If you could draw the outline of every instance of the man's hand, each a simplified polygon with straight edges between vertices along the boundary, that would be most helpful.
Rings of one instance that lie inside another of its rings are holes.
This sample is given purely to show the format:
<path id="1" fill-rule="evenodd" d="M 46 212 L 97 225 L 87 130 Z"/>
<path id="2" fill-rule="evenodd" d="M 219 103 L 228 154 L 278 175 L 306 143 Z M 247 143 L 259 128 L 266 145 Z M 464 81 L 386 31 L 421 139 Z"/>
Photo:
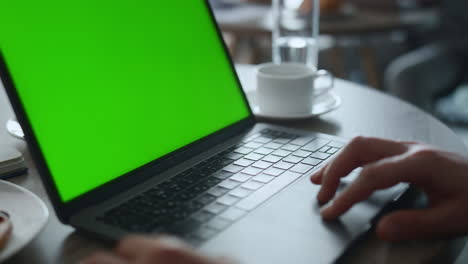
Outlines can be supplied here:
<path id="1" fill-rule="evenodd" d="M 348 210 L 356 203 L 367 199 L 374 191 L 390 187 L 402 182 L 412 183 L 422 189 L 427 195 L 429 199 L 429 207 L 425 209 L 416 209 L 402 210 L 389 214 L 381 219 L 377 227 L 377 233 L 380 238 L 393 241 L 411 239 L 419 239 L 448 236 L 468 233 L 468 159 L 453 153 L 442 151 L 426 145 L 410 142 L 398 142 L 374 138 L 356 137 L 340 152 L 335 159 L 325 166 L 310 178 L 313 183 L 322 185 L 317 197 L 318 201 L 322 204 L 330 202 L 321 212 L 323 218 L 329 220 L 337 218 Z M 332 201 L 339 185 L 340 179 L 358 167 L 362 167 L 359 177 Z"/>
<path id="2" fill-rule="evenodd" d="M 177 239 L 169 237 L 162 237 L 158 239 L 142 236 L 131 236 L 122 240 L 113 252 L 97 252 L 83 260 L 80 264 L 165 264 L 227 264 L 226 260 L 214 259 L 197 254 L 186 245 Z"/>

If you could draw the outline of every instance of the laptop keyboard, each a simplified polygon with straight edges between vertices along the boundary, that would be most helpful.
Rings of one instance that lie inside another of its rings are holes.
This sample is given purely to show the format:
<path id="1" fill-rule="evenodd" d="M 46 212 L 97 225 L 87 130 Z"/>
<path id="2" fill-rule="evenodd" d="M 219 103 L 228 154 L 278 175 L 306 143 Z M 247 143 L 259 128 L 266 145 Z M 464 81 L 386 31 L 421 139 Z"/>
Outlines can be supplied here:
<path id="1" fill-rule="evenodd" d="M 209 239 L 225 229 L 285 187 L 313 169 L 338 151 L 344 146 L 344 142 L 332 141 L 318 137 L 303 136 L 266 129 L 259 133 L 246 138 L 239 144 L 210 158 L 104 213 L 96 219 L 106 224 L 118 227 L 129 232 L 148 233 L 157 233 L 162 232 L 180 236 L 194 243 L 199 243 Z"/>

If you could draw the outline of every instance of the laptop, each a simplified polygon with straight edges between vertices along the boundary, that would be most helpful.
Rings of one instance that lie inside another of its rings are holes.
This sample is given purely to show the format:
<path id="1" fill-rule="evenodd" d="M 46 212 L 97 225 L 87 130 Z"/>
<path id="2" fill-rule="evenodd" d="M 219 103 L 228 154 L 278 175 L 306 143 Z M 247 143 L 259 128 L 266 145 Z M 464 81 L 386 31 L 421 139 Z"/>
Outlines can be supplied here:
<path id="1" fill-rule="evenodd" d="M 369 228 L 371 220 L 385 204 L 396 196 L 397 192 L 383 192 L 367 202 L 357 205 L 338 221 L 330 223 L 322 221 L 315 197 L 319 187 L 310 184 L 309 177 L 313 172 L 327 162 L 346 144 L 346 140 L 334 136 L 297 130 L 258 122 L 250 109 L 207 1 L 97 1 L 91 0 L 69 1 L 46 0 L 25 4 L 15 0 L 4 0 L 0 5 L 0 75 L 17 117 L 23 128 L 29 148 L 57 215 L 61 221 L 83 232 L 111 241 L 117 240 L 130 233 L 167 233 L 175 235 L 196 246 L 201 251 L 212 255 L 226 254 L 247 263 L 331 263 L 337 260 L 351 243 Z"/>

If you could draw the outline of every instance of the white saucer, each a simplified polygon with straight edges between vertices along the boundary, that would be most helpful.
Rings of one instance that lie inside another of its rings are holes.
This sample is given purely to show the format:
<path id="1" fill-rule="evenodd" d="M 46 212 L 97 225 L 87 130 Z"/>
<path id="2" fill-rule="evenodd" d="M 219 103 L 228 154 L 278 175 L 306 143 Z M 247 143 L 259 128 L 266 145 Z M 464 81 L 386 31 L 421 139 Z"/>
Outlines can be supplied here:
<path id="1" fill-rule="evenodd" d="M 0 251 L 0 263 L 10 257 L 28 244 L 45 226 L 48 220 L 49 212 L 46 206 L 41 199 L 31 192 L 17 185 L 4 181 L 0 181 L 0 209 L 8 213 L 13 226 L 13 232 L 5 248 Z"/>
<path id="2" fill-rule="evenodd" d="M 24 134 L 22 129 L 20 125 L 17 121 L 13 119 L 9 119 L 6 124 L 6 128 L 8 133 L 14 137 L 21 139 L 24 139 Z"/>
<path id="3" fill-rule="evenodd" d="M 279 115 L 280 114 L 274 114 L 266 113 L 262 112 L 260 108 L 257 103 L 256 98 L 255 91 L 250 91 L 246 93 L 246 95 L 251 107 L 254 114 L 258 117 L 272 119 L 304 119 L 316 117 L 325 114 L 334 110 L 338 108 L 341 104 L 341 98 L 333 92 L 329 92 L 314 99 L 316 101 L 311 110 L 310 113 L 306 113 L 294 114 L 287 113 Z"/>

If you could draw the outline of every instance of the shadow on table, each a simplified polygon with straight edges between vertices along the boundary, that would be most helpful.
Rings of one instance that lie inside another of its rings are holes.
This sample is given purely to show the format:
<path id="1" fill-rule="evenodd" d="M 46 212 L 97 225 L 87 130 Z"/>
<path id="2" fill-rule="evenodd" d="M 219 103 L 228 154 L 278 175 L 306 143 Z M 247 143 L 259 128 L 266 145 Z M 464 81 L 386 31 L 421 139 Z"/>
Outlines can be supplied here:
<path id="1" fill-rule="evenodd" d="M 74 231 L 67 236 L 64 240 L 62 246 L 60 250 L 60 254 L 58 257 L 59 263 L 68 264 L 73 264 L 78 263 L 85 257 L 99 250 L 111 250 L 113 245 L 110 243 L 105 243 L 104 241 L 92 238 L 92 237 L 80 232 Z M 84 248 L 83 245 L 88 245 Z"/>
<path id="2" fill-rule="evenodd" d="M 334 122 L 332 121 L 319 118 L 314 118 L 303 120 L 305 119 L 291 120 L 282 120 L 262 119 L 258 118 L 259 121 L 268 123 L 273 124 L 286 126 L 303 130 L 304 128 L 311 131 L 334 135 L 338 134 L 341 130 L 341 127 L 338 122 Z"/>

